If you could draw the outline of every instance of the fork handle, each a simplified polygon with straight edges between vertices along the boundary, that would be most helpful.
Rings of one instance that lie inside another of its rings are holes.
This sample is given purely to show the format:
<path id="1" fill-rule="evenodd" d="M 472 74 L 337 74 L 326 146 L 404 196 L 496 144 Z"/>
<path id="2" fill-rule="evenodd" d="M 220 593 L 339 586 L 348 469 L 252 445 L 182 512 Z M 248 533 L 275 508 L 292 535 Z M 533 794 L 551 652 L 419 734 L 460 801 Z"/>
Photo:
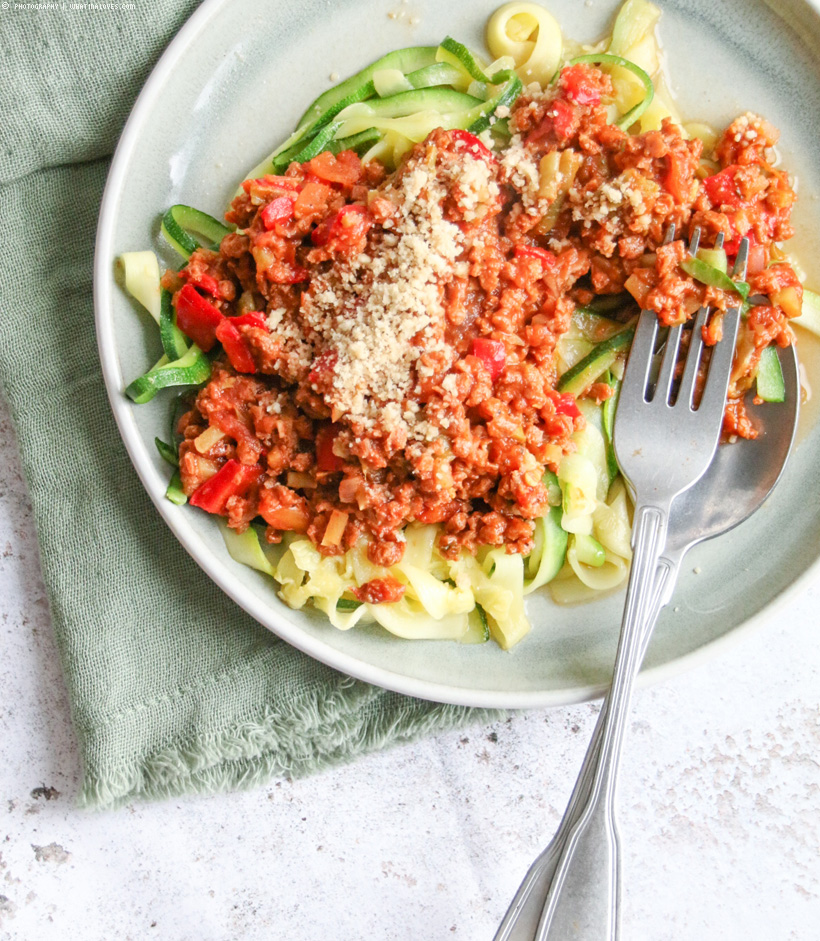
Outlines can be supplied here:
<path id="1" fill-rule="evenodd" d="M 655 568 L 665 545 L 670 503 L 662 505 L 641 504 L 636 510 L 633 533 L 633 557 L 626 602 L 608 706 L 603 721 L 600 753 L 590 787 L 589 799 L 580 807 L 578 820 L 570 831 L 553 880 L 536 937 L 537 941 L 615 941 L 619 930 L 620 886 L 620 856 L 614 799 L 620 755 L 641 647 L 642 629 L 653 594 Z"/>
<path id="2" fill-rule="evenodd" d="M 497 930 L 492 941 L 533 941 L 568 836 L 590 796 L 594 770 L 599 758 L 603 723 L 609 703 L 608 693 L 604 700 L 566 811 L 551 841 L 531 865 Z M 667 604 L 675 585 L 683 556 L 681 552 L 673 557 L 666 556 L 659 561 L 655 574 L 652 596 L 646 617 L 641 629 L 639 656 L 635 668 L 637 674 L 644 659 L 661 609 Z"/>

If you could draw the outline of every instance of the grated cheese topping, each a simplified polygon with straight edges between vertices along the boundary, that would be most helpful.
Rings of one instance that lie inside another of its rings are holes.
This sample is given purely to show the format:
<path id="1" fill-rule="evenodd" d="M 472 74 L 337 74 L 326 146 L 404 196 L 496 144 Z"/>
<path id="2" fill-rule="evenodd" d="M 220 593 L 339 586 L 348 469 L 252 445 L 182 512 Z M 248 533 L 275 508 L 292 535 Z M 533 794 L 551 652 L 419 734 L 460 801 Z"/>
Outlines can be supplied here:
<path id="1" fill-rule="evenodd" d="M 436 371 L 449 369 L 457 354 L 444 340 L 444 288 L 463 267 L 457 263 L 467 247 L 461 228 L 445 218 L 443 205 L 448 198 L 454 201 L 465 220 L 480 219 L 500 193 L 487 162 L 466 152 L 455 167 L 430 169 L 423 161 L 392 181 L 382 194 L 399 208 L 389 231 L 374 229 L 366 251 L 316 277 L 303 297 L 300 315 L 303 329 L 317 353 L 332 351 L 336 354 L 330 390 L 323 386 L 324 397 L 335 417 L 343 416 L 365 429 L 431 440 L 439 430 L 406 401 L 416 387 L 418 377 L 430 375 L 435 371 L 423 361 L 424 353 L 436 352 Z"/>
<path id="2" fill-rule="evenodd" d="M 540 181 L 539 164 L 530 151 L 524 144 L 521 135 L 515 134 L 511 139 L 509 145 L 501 157 L 500 161 L 504 180 L 512 186 L 520 195 L 525 211 L 537 211 L 544 215 L 548 208 L 548 202 L 539 197 Z"/>

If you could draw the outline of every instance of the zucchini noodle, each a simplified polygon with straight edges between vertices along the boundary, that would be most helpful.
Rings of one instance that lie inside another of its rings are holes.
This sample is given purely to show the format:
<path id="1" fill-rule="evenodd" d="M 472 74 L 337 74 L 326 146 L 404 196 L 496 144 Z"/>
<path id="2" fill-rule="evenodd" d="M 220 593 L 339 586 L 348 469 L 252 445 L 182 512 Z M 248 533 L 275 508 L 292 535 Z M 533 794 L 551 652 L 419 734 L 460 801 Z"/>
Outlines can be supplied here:
<path id="1" fill-rule="evenodd" d="M 158 259 L 153 251 L 128 252 L 119 256 L 124 274 L 125 288 L 151 315 L 158 325 L 160 321 L 160 276 Z"/>
<path id="2" fill-rule="evenodd" d="M 547 85 L 556 71 L 561 61 L 563 42 L 561 28 L 553 16 L 540 5 L 526 2 L 512 2 L 501 7 L 491 16 L 486 29 L 487 46 L 495 57 L 510 56 L 514 62 L 517 73 L 524 83 L 537 82 L 542 86 Z"/>

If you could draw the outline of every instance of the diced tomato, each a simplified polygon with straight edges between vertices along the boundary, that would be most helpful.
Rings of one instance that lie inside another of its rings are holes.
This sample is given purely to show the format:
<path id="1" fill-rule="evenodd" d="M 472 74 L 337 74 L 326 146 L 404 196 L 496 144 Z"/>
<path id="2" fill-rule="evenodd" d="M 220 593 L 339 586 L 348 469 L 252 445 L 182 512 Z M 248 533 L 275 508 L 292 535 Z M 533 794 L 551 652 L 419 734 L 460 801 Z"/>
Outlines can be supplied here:
<path id="1" fill-rule="evenodd" d="M 231 323 L 236 327 L 243 326 L 250 326 L 267 329 L 267 322 L 263 313 L 259 312 L 250 312 L 243 315 L 230 318 Z"/>
<path id="2" fill-rule="evenodd" d="M 362 162 L 355 152 L 348 150 L 335 155 L 327 151 L 321 153 L 316 157 L 310 160 L 307 165 L 309 171 L 319 179 L 327 182 L 350 186 L 358 182 L 362 175 Z"/>
<path id="3" fill-rule="evenodd" d="M 200 485 L 190 498 L 189 503 L 210 513 L 221 514 L 225 512 L 228 499 L 233 495 L 244 496 L 253 484 L 261 479 L 264 470 L 257 464 L 245 465 L 234 459 L 229 459 L 215 475 Z"/>
<path id="4" fill-rule="evenodd" d="M 577 129 L 579 122 L 579 112 L 575 104 L 567 99 L 558 97 L 551 103 L 544 117 L 538 125 L 529 132 L 526 138 L 526 144 L 536 143 L 552 135 L 558 140 L 563 142 L 569 139 Z"/>
<path id="5" fill-rule="evenodd" d="M 265 206 L 260 214 L 260 218 L 266 230 L 272 230 L 277 223 L 282 223 L 291 220 L 294 214 L 295 198 L 285 196 L 281 196 L 274 199 Z"/>
<path id="6" fill-rule="evenodd" d="M 304 268 L 296 264 L 290 265 L 283 264 L 270 275 L 271 280 L 280 284 L 294 284 L 304 282 L 309 276 L 309 272 Z"/>
<path id="7" fill-rule="evenodd" d="M 520 243 L 516 244 L 514 254 L 516 258 L 520 258 L 535 259 L 539 261 L 547 268 L 553 268 L 556 263 L 556 256 L 551 252 L 537 246 Z"/>
<path id="8" fill-rule="evenodd" d="M 564 68 L 560 74 L 559 85 L 569 99 L 583 105 L 599 105 L 601 100 L 601 94 L 588 67 L 582 64 L 576 64 Z"/>
<path id="9" fill-rule="evenodd" d="M 219 297 L 219 281 L 211 275 L 205 272 L 200 273 L 197 277 L 193 277 L 186 267 L 179 272 L 179 277 L 214 297 Z"/>
<path id="10" fill-rule="evenodd" d="M 333 372 L 338 359 L 338 353 L 334 350 L 328 350 L 319 354 L 313 361 L 308 377 L 309 382 L 321 390 L 329 389 L 332 379 Z"/>
<path id="11" fill-rule="evenodd" d="M 473 339 L 471 351 L 482 363 L 490 374 L 492 381 L 496 380 L 506 365 L 506 351 L 504 345 L 499 341 L 487 338 L 478 337 Z"/>
<path id="12" fill-rule="evenodd" d="M 320 223 L 316 227 L 311 233 L 311 240 L 315 245 L 322 246 L 326 245 L 330 238 L 331 230 L 339 214 L 337 214 L 327 218 Z"/>
<path id="13" fill-rule="evenodd" d="M 350 589 L 351 593 L 361 602 L 373 604 L 392 603 L 400 600 L 404 595 L 406 587 L 391 576 L 372 579 L 359 587 Z"/>
<path id="14" fill-rule="evenodd" d="M 316 437 L 316 457 L 317 465 L 320 471 L 333 472 L 341 470 L 344 462 L 333 452 L 333 445 L 339 431 L 338 425 L 332 425 L 321 428 Z"/>
<path id="15" fill-rule="evenodd" d="M 205 352 L 210 351 L 216 342 L 216 330 L 220 323 L 225 319 L 220 310 L 203 298 L 192 284 L 185 284 L 176 296 L 177 325 L 181 331 L 198 345 Z"/>
<path id="16" fill-rule="evenodd" d="M 574 394 L 570 393 L 563 393 L 557 395 L 553 400 L 555 405 L 555 409 L 557 414 L 567 415 L 573 418 L 577 418 L 582 415 L 576 403 L 576 398 Z"/>
<path id="17" fill-rule="evenodd" d="M 323 246 L 334 240 L 354 239 L 364 235 L 372 225 L 372 218 L 366 207 L 360 204 L 348 204 L 333 216 L 327 218 L 315 228 L 311 234 L 311 239 L 315 245 Z"/>
<path id="18" fill-rule="evenodd" d="M 667 192 L 671 194 L 678 203 L 685 203 L 687 194 L 684 187 L 684 169 L 681 161 L 679 157 L 673 153 L 670 153 L 665 157 L 667 165 L 662 177 L 662 183 Z"/>
<path id="19" fill-rule="evenodd" d="M 241 185 L 247 194 L 254 185 L 260 187 L 276 187 L 297 192 L 299 188 L 299 182 L 291 177 L 275 175 L 270 174 L 256 179 L 245 180 Z"/>
<path id="20" fill-rule="evenodd" d="M 571 136 L 575 127 L 576 119 L 576 114 L 570 103 L 557 99 L 553 103 L 549 113 L 551 114 L 555 130 L 559 137 L 564 138 Z"/>
<path id="21" fill-rule="evenodd" d="M 737 208 L 741 200 L 738 192 L 734 174 L 737 167 L 731 166 L 703 180 L 703 186 L 713 204 L 718 207 L 726 205 L 731 208 Z"/>
<path id="22" fill-rule="evenodd" d="M 331 187 L 314 178 L 306 180 L 305 184 L 296 199 L 294 210 L 295 218 L 311 218 L 320 217 L 326 209 L 328 201 L 336 193 Z"/>
<path id="23" fill-rule="evenodd" d="M 495 160 L 494 154 L 481 141 L 477 136 L 465 130 L 456 129 L 449 132 L 451 138 L 456 146 L 456 150 L 469 153 L 476 157 L 488 160 Z"/>
<path id="24" fill-rule="evenodd" d="M 750 229 L 742 236 L 735 227 L 732 217 L 730 215 L 729 220 L 732 231 L 732 237 L 724 243 L 723 248 L 729 258 L 735 257 L 739 250 L 740 244 L 744 238 L 748 239 L 750 248 L 758 244 L 754 229 Z"/>
<path id="25" fill-rule="evenodd" d="M 751 276 L 759 273 L 766 269 L 767 253 L 766 248 L 762 245 L 752 244 L 748 252 L 747 271 L 747 276 Z"/>
<path id="26" fill-rule="evenodd" d="M 257 371 L 248 346 L 232 320 L 224 317 L 215 330 L 216 339 L 221 343 L 231 364 L 237 372 L 253 374 Z"/>

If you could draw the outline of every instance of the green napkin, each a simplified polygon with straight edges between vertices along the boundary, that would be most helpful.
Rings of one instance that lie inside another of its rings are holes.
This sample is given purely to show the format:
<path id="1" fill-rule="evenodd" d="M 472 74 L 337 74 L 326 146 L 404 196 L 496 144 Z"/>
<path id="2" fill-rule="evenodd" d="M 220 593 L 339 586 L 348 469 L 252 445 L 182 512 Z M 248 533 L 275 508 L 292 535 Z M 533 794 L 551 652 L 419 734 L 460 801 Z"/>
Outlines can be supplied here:
<path id="1" fill-rule="evenodd" d="M 81 803 L 104 807 L 135 799 L 254 786 L 277 774 L 302 775 L 384 745 L 489 716 L 487 712 L 423 702 L 369 686 L 319 664 L 269 633 L 220 592 L 190 559 L 155 512 L 125 454 L 105 395 L 96 348 L 92 302 L 92 259 L 97 216 L 111 152 L 136 95 L 161 51 L 196 5 L 190 0 L 137 0 L 132 9 L 71 11 L 70 5 L 1 4 L 0 51 L 3 65 L 0 104 L 0 382 L 13 412 L 34 509 L 44 573 L 84 767 Z"/>

